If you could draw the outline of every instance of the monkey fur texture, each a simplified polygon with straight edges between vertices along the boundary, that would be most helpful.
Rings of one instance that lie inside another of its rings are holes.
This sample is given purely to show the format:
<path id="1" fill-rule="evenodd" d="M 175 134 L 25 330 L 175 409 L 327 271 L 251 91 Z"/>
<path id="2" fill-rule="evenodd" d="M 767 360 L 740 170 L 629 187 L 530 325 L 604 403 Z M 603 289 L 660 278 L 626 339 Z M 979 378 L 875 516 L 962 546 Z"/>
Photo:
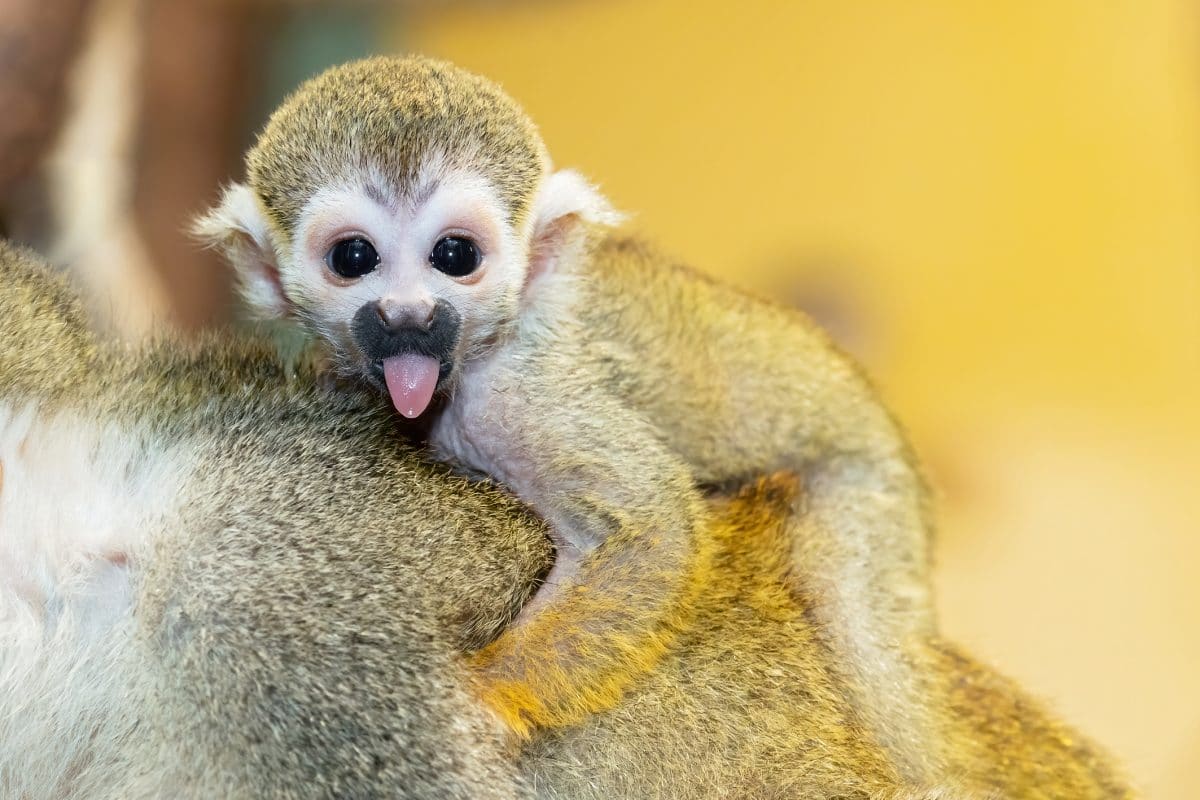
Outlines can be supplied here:
<path id="1" fill-rule="evenodd" d="M 690 574 L 689 609 L 659 658 L 631 669 L 612 702 L 581 686 L 579 704 L 598 709 L 567 725 L 546 725 L 516 739 L 486 702 L 470 659 L 512 622 L 552 559 L 545 526 L 493 485 L 465 481 L 405 445 L 374 393 L 325 389 L 311 368 L 283 363 L 266 341 L 216 336 L 190 344 L 168 338 L 137 349 L 100 339 L 87 330 L 77 296 L 34 255 L 0 242 L 0 704 L 0 795 L 28 800 L 191 798 L 545 798 L 958 800 L 962 798 L 1123 798 L 1133 796 L 1109 757 L 1008 681 L 932 633 L 909 651 L 941 759 L 933 781 L 915 784 L 873 734 L 811 609 L 816 599 L 795 579 L 790 521 L 804 487 L 787 474 L 756 481 L 731 497 L 714 499 L 697 538 L 709 565 Z"/>
<path id="2" fill-rule="evenodd" d="M 197 229 L 233 261 L 250 305 L 264 315 L 296 319 L 329 344 L 341 373 L 382 387 L 388 360 L 361 323 L 427 317 L 435 306 L 455 308 L 462 325 L 439 350 L 416 353 L 437 360 L 437 391 L 428 440 L 435 454 L 504 483 L 548 522 L 557 549 L 556 564 L 521 621 L 478 656 L 478 666 L 493 677 L 493 705 L 520 729 L 565 724 L 594 711 L 594 692 L 614 703 L 631 667 L 646 668 L 662 656 L 696 598 L 689 576 L 710 567 L 697 532 L 707 525 L 701 486 L 730 486 L 780 469 L 798 473 L 804 486 L 800 511 L 790 518 L 791 574 L 812 597 L 822 636 L 843 655 L 840 678 L 859 696 L 860 714 L 916 780 L 938 772 L 941 759 L 932 720 L 923 717 L 914 649 L 935 630 L 929 576 L 931 523 L 924 484 L 904 436 L 859 370 L 801 313 L 755 299 L 705 277 L 613 229 L 619 215 L 573 171 L 554 171 L 536 128 L 516 103 L 492 83 L 448 64 L 413 57 L 371 59 L 334 68 L 303 85 L 275 112 L 247 157 L 247 184 L 234 185 Z M 432 268 L 434 241 L 448 231 L 471 238 L 485 254 L 479 269 L 451 278 Z M 331 246 L 352 241 L 378 255 L 379 268 L 349 279 L 333 274 Z"/>

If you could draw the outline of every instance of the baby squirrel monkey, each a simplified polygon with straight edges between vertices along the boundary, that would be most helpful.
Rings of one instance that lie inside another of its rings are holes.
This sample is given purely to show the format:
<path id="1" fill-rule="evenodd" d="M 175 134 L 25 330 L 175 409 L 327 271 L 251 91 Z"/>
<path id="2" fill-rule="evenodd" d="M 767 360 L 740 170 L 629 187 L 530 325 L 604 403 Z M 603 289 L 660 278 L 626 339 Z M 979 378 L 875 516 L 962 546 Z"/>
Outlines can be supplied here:
<path id="1" fill-rule="evenodd" d="M 795 470 L 805 479 L 804 507 L 794 534 L 795 574 L 821 576 L 811 590 L 831 646 L 845 653 L 845 683 L 873 709 L 915 708 L 902 645 L 933 630 L 927 584 L 928 529 L 922 484 L 902 435 L 859 371 L 802 314 L 741 295 L 613 232 L 620 215 L 574 171 L 553 171 L 539 132 L 517 104 L 492 83 L 445 63 L 411 57 L 370 59 L 335 68 L 302 85 L 273 115 L 247 157 L 247 181 L 228 188 L 219 206 L 197 224 L 197 232 L 220 247 L 235 266 L 246 299 L 262 315 L 296 319 L 329 344 L 337 371 L 384 389 L 402 416 L 426 420 L 433 452 L 502 481 L 547 520 L 557 549 L 556 564 L 517 624 L 478 656 L 496 686 L 538 686 L 537 697 L 506 697 L 527 723 L 562 722 L 585 712 L 569 705 L 594 685 L 599 703 L 612 675 L 661 651 L 705 554 L 696 550 L 693 533 L 705 521 L 700 486 L 725 484 L 778 469 Z M 876 730 L 885 743 L 922 757 L 920 735 Z M 805 536 L 809 526 L 835 535 Z"/>

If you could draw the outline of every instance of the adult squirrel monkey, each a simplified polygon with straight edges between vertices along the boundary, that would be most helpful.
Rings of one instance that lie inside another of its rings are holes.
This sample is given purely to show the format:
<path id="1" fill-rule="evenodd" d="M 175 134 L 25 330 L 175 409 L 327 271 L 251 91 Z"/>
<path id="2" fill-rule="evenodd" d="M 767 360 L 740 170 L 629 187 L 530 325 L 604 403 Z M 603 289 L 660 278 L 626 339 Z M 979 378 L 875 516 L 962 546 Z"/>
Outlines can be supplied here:
<path id="1" fill-rule="evenodd" d="M 495 485 L 465 481 L 408 446 L 388 410 L 368 387 L 326 391 L 308 364 L 287 365 L 263 339 L 216 335 L 191 343 L 171 337 L 134 347 L 89 333 L 80 301 L 40 258 L 0 243 L 0 797 L 26 800 L 340 798 L 419 800 L 788 800 L 799 798 L 871 800 L 1123 800 L 1133 795 L 1109 756 L 1014 685 L 934 635 L 910 649 L 941 765 L 922 780 L 905 777 L 900 759 L 860 724 L 862 708 L 836 673 L 846 656 L 823 644 L 808 593 L 790 586 L 796 483 L 784 476 L 757 481 L 734 497 L 714 498 L 696 540 L 712 561 L 695 575 L 688 616 L 660 659 L 631 676 L 616 703 L 567 725 L 541 727 L 521 742 L 478 700 L 471 654 L 489 646 L 518 613 L 552 556 L 543 525 Z"/>

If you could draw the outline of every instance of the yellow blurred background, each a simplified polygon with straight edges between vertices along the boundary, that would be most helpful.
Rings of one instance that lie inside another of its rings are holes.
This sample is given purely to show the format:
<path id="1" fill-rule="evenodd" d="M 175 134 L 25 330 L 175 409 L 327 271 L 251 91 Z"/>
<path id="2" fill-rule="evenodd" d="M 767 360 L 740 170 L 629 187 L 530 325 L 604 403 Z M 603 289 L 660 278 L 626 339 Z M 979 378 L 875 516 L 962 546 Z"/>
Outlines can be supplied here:
<path id="1" fill-rule="evenodd" d="M 390 46 L 448 58 L 501 82 L 538 120 L 557 163 L 581 168 L 634 217 L 634 225 L 695 265 L 764 294 L 809 303 L 866 362 L 916 441 L 940 495 L 939 604 L 945 632 L 1018 678 L 1116 751 L 1152 798 L 1194 798 L 1200 785 L 1200 485 L 1200 51 L 1195 6 L 1175 0 L 974 2 L 970 0 L 746 0 L 594 0 L 470 5 L 403 15 Z"/>
<path id="2" fill-rule="evenodd" d="M 75 155 L 56 155 L 60 170 L 111 158 L 138 173 L 110 204 L 134 217 L 156 276 L 141 297 L 163 296 L 164 313 L 192 328 L 228 315 L 227 278 L 182 235 L 188 216 L 214 201 L 218 181 L 238 176 L 237 156 L 280 93 L 325 64 L 369 51 L 415 51 L 447 58 L 501 82 L 538 121 L 558 165 L 581 168 L 633 219 L 632 226 L 705 271 L 809 310 L 866 363 L 912 435 L 939 495 L 939 609 L 946 633 L 1018 679 L 1118 753 L 1149 797 L 1184 800 L 1200 787 L 1200 490 L 1200 14 L 1183 0 L 891 0 L 526 0 L 318 3 L 149 0 L 4 0 L 32 8 L 93 6 L 108 23 L 110 58 L 142 86 L 127 112 L 108 100 L 98 119 L 130 114 L 131 126 L 103 153 L 86 125 Z M 139 31 L 141 70 L 126 64 L 118 30 Z M 12 232 L 32 230 L 23 199 L 7 217 Z"/>

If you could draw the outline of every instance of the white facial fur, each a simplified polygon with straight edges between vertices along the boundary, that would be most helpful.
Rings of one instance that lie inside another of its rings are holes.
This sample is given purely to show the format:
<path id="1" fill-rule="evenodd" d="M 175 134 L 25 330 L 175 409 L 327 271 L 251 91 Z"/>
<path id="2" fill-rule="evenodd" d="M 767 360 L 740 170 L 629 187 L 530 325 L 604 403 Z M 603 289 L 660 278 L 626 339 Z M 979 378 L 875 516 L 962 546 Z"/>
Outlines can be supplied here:
<path id="1" fill-rule="evenodd" d="M 438 299 L 448 301 L 461 315 L 462 325 L 458 359 L 469 357 L 515 317 L 528 265 L 526 235 L 506 223 L 503 204 L 485 180 L 468 172 L 442 170 L 435 161 L 409 190 L 400 194 L 370 174 L 322 189 L 309 200 L 300 216 L 290 260 L 280 271 L 281 288 L 298 315 L 337 349 L 347 368 L 356 368 L 356 351 L 348 325 L 363 304 L 385 302 L 420 313 L 430 311 Z M 346 279 L 329 269 L 325 257 L 336 243 L 359 236 L 371 242 L 382 260 L 376 270 L 360 278 Z M 428 259 L 437 242 L 448 235 L 473 240 L 482 256 L 480 266 L 468 276 L 454 277 L 435 270 Z"/>
<path id="2" fill-rule="evenodd" d="M 505 327 L 531 316 L 531 287 L 575 257 L 582 242 L 580 222 L 612 227 L 621 221 L 621 215 L 575 171 L 554 171 L 542 181 L 527 221 L 517 228 L 507 222 L 505 205 L 487 180 L 471 170 L 448 168 L 439 156 L 428 157 L 413 184 L 397 188 L 393 180 L 370 169 L 354 169 L 316 192 L 302 208 L 293 241 L 279 241 L 252 189 L 237 183 L 226 191 L 221 205 L 196 223 L 195 233 L 220 247 L 238 271 L 243 294 L 253 309 L 265 317 L 296 317 L 332 345 L 339 368 L 348 375 L 360 374 L 369 366 L 350 332 L 353 317 L 364 305 L 384 302 L 419 314 L 441 299 L 451 305 L 461 318 L 460 336 L 454 357 L 456 374 L 462 362 L 486 352 Z M 375 271 L 353 280 L 337 276 L 326 263 L 326 256 L 337 242 L 359 236 L 371 242 L 382 260 Z M 428 259 L 435 244 L 444 236 L 462 236 L 475 242 L 483 257 L 479 268 L 469 275 L 455 278 L 433 268 Z"/>

